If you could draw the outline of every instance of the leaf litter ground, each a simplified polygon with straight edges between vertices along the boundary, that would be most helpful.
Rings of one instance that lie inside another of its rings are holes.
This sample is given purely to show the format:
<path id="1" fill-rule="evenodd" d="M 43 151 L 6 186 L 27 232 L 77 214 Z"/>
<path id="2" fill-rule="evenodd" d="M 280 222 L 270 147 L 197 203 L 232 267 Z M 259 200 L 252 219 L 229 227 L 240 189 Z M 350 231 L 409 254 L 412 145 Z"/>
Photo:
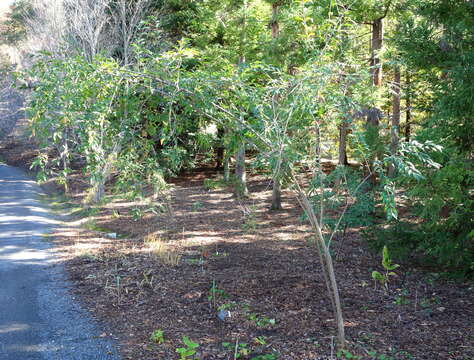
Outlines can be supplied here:
<path id="1" fill-rule="evenodd" d="M 250 199 L 237 200 L 227 188 L 206 189 L 203 185 L 204 179 L 217 178 L 218 174 L 207 169 L 183 175 L 174 181 L 168 206 L 161 212 L 151 212 L 149 204 L 117 199 L 97 208 L 77 211 L 82 216 L 81 227 L 62 228 L 54 236 L 59 255 L 63 257 L 73 284 L 73 291 L 92 314 L 103 322 L 108 332 L 118 339 L 125 360 L 178 359 L 176 348 L 183 346 L 182 339 L 184 335 L 200 345 L 196 354 L 199 359 L 234 359 L 236 342 L 242 359 L 274 354 L 280 359 L 296 360 L 329 359 L 334 355 L 334 322 L 324 282 L 309 228 L 301 219 L 301 212 L 292 193 L 284 192 L 283 211 L 268 211 L 271 190 L 268 178 L 252 175 L 249 182 Z M 472 326 L 474 315 L 472 284 L 446 280 L 436 274 L 402 265 L 396 278 L 390 278 L 390 292 L 375 288 L 370 275 L 373 270 L 381 271 L 380 254 L 371 254 L 356 228 L 334 241 L 335 267 L 342 297 L 349 352 L 365 359 L 410 359 L 474 359 Z M 2 155 L 9 162 L 21 166 L 33 151 L 8 144 L 2 147 Z M 85 182 L 78 175 L 72 185 L 72 202 L 79 204 L 84 195 Z M 163 343 L 154 342 L 149 338 L 155 330 L 163 330 Z"/>

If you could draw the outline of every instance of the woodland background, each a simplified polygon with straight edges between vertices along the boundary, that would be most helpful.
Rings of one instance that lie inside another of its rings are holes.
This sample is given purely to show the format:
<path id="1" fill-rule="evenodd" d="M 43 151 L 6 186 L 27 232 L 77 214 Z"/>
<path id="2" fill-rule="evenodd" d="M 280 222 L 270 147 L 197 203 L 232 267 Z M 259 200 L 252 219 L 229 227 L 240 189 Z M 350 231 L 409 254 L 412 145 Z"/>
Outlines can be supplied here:
<path id="1" fill-rule="evenodd" d="M 106 204 L 108 197 L 126 194 L 131 200 L 149 199 L 151 206 L 129 210 L 133 221 L 150 216 L 170 216 L 172 184 L 199 169 L 216 170 L 201 180 L 205 189 L 227 188 L 241 208 L 247 232 L 259 227 L 255 208 L 245 204 L 253 195 L 246 176 L 260 176 L 272 191 L 264 206 L 277 213 L 285 210 L 285 196 L 293 198 L 303 211 L 293 214 L 293 220 L 310 224 L 310 244 L 319 260 L 330 307 L 334 315 L 339 356 L 352 356 L 346 348 L 343 313 L 334 263 L 335 249 L 346 245 L 339 240 L 355 229 L 372 254 L 383 254 L 383 267 L 368 276 L 387 294 L 396 262 L 464 281 L 472 277 L 474 268 L 473 192 L 474 76 L 474 2 L 465 0 L 323 0 L 208 0 L 198 1 L 176 0 L 15 0 L 2 26 L 1 49 L 5 88 L 14 85 L 25 93 L 29 133 L 39 150 L 32 164 L 43 183 L 53 178 L 65 194 L 74 195 L 77 175 L 83 180 L 81 200 L 89 210 Z M 217 288 L 213 282 L 210 292 L 216 312 L 227 311 L 215 302 Z M 203 205 L 198 201 L 192 205 L 195 211 Z M 206 253 L 201 251 L 201 261 L 206 261 Z"/>

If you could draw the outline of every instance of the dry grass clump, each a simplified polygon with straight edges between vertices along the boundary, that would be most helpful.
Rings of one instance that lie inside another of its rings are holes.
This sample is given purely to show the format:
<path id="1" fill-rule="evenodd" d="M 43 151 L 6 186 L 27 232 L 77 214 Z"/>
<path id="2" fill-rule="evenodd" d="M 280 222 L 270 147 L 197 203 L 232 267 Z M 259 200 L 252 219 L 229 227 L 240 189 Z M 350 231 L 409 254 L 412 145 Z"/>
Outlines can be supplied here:
<path id="1" fill-rule="evenodd" d="M 164 242 L 162 238 L 153 233 L 144 236 L 144 242 L 148 247 L 150 251 L 150 255 L 155 257 L 159 259 L 163 264 L 170 266 L 179 266 L 182 256 L 176 251 L 170 248 L 168 244 Z"/>

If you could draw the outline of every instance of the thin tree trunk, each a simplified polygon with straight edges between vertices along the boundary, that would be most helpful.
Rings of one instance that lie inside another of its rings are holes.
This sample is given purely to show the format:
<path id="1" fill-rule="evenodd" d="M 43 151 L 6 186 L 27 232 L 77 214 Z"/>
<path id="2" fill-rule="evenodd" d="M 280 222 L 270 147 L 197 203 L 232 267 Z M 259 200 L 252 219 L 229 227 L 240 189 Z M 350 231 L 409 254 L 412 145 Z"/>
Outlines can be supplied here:
<path id="1" fill-rule="evenodd" d="M 383 47 L 384 31 L 384 18 L 382 17 L 373 21 L 372 26 L 371 51 L 371 67 L 372 81 L 374 86 L 379 87 L 382 85 L 382 63 L 380 57 L 380 53 Z M 372 108 L 367 113 L 367 131 L 374 131 L 377 135 L 379 130 L 378 131 L 380 117 Z M 372 186 L 376 186 L 376 177 L 373 172 L 372 165 L 377 158 L 377 154 L 372 154 L 368 164 L 369 168 L 368 171 L 372 171 L 372 175 L 369 182 Z M 378 141 L 378 134 L 374 140 Z"/>
<path id="2" fill-rule="evenodd" d="M 391 129 L 391 145 L 390 147 L 392 155 L 395 155 L 398 149 L 399 139 L 400 115 L 400 92 L 401 94 L 400 85 L 401 79 L 400 68 L 397 66 L 394 73 L 394 79 L 392 91 L 393 91 L 393 111 Z M 395 168 L 393 164 L 390 164 L 388 173 L 389 177 L 393 177 L 395 174 Z"/>
<path id="3" fill-rule="evenodd" d="M 281 181 L 279 176 L 276 176 L 273 180 L 272 200 L 272 204 L 271 205 L 270 210 L 280 210 L 282 209 L 281 198 Z"/>
<path id="4" fill-rule="evenodd" d="M 343 121 L 339 127 L 339 153 L 338 164 L 341 165 L 348 165 L 347 152 L 347 131 L 348 125 L 347 123 L 344 119 Z"/>
<path id="5" fill-rule="evenodd" d="M 236 157 L 236 161 L 235 174 L 236 182 L 235 195 L 239 197 L 248 197 L 248 191 L 246 181 L 246 177 L 245 154 L 246 154 L 245 147 L 245 143 L 242 141 L 237 152 Z"/>
<path id="6" fill-rule="evenodd" d="M 275 3 L 272 6 L 272 19 L 271 23 L 272 33 L 272 38 L 275 39 L 278 37 L 279 33 L 278 13 L 279 4 Z"/>
<path id="7" fill-rule="evenodd" d="M 340 349 L 345 347 L 345 333 L 341 302 L 337 283 L 331 254 L 327 245 L 323 246 L 324 252 L 323 252 L 327 269 L 330 282 L 334 299 L 334 302 L 336 310 L 334 315 L 336 320 L 338 331 L 338 341 Z M 320 228 L 318 228 L 318 234 L 321 240 L 325 243 L 324 238 L 322 232 Z"/>
<path id="8" fill-rule="evenodd" d="M 338 344 L 341 349 L 345 347 L 345 333 L 343 316 L 338 287 L 331 255 L 323 234 L 321 228 L 320 223 L 307 196 L 300 190 L 299 192 L 300 198 L 300 203 L 306 213 L 314 231 L 316 233 L 317 243 L 317 247 L 325 280 L 335 317 L 338 334 Z"/>
<path id="9" fill-rule="evenodd" d="M 118 155 L 120 151 L 121 147 L 120 143 L 116 143 L 111 153 L 107 158 L 107 160 L 104 165 L 101 172 L 100 178 L 96 180 L 92 181 L 91 195 L 88 202 L 97 203 L 101 201 L 105 193 L 105 184 L 110 178 L 112 174 Z"/>
<path id="10" fill-rule="evenodd" d="M 68 142 L 69 135 L 67 129 L 64 136 L 63 151 L 61 155 L 62 159 L 62 163 L 64 174 L 64 190 L 67 195 L 69 191 L 68 182 L 69 181 L 68 176 L 69 165 L 68 156 L 69 151 Z"/>
<path id="11" fill-rule="evenodd" d="M 407 71 L 406 78 L 406 112 L 405 133 L 405 141 L 410 141 L 411 133 L 411 81 L 410 76 L 408 72 Z"/>
<path id="12" fill-rule="evenodd" d="M 215 150 L 216 165 L 214 169 L 219 170 L 223 168 L 224 158 L 224 146 L 223 144 L 225 132 L 223 128 L 219 126 L 218 125 L 217 134 L 217 144 Z"/>
<path id="13" fill-rule="evenodd" d="M 282 210 L 281 195 L 281 167 L 280 165 L 273 177 L 272 200 L 270 210 Z M 271 22 L 272 34 L 272 38 L 275 39 L 279 36 L 279 31 L 278 12 L 279 6 L 276 2 L 272 6 L 272 18 Z M 276 99 L 274 106 L 278 106 L 276 103 L 279 99 Z"/>
<path id="14" fill-rule="evenodd" d="M 382 111 L 376 108 L 371 108 L 366 111 L 366 131 L 369 135 L 371 131 L 373 132 L 372 136 L 373 148 L 371 151 L 367 166 L 368 166 L 367 173 L 371 173 L 368 183 L 374 188 L 377 182 L 376 174 L 374 170 L 373 165 L 376 160 L 380 158 L 380 154 L 378 149 L 378 145 L 380 141 L 379 129 L 380 121 L 382 117 Z"/>
<path id="15" fill-rule="evenodd" d="M 128 42 L 129 36 L 129 32 L 127 28 L 127 14 L 125 0 L 121 0 L 120 7 L 121 26 L 122 38 L 123 56 L 124 66 L 128 67 L 129 61 L 129 40 Z"/>
<path id="16" fill-rule="evenodd" d="M 223 168 L 224 166 L 224 181 L 227 182 L 230 180 L 230 158 L 227 153 L 227 150 L 226 153 L 224 157 L 224 163 Z"/>
<path id="17" fill-rule="evenodd" d="M 384 18 L 375 19 L 372 25 L 371 53 L 371 70 L 373 82 L 373 85 L 378 87 L 382 85 L 382 65 L 380 57 L 380 52 L 383 48 L 384 32 Z"/>
<path id="18" fill-rule="evenodd" d="M 235 175 L 236 185 L 234 190 L 234 194 L 238 197 L 244 197 L 248 196 L 248 191 L 246 181 L 246 173 L 245 158 L 246 152 L 245 145 L 245 141 L 243 138 L 240 143 L 236 154 L 236 158 Z M 240 50 L 239 48 L 240 55 L 238 60 L 238 64 L 240 65 L 245 63 L 245 48 L 247 37 L 246 31 L 247 29 L 247 15 L 248 5 L 247 0 L 244 0 L 243 6 L 244 14 L 242 24 L 242 29 L 240 43 Z"/>

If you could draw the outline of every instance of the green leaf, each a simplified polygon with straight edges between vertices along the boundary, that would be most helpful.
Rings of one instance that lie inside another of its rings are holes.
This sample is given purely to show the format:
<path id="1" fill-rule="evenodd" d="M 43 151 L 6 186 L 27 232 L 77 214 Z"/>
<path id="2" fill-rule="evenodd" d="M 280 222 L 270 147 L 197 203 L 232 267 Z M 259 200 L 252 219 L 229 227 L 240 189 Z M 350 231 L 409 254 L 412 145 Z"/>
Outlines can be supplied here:
<path id="1" fill-rule="evenodd" d="M 384 281 L 384 277 L 383 276 L 380 272 L 376 271 L 373 271 L 372 273 L 372 277 L 374 280 L 383 282 Z"/>
<path id="2" fill-rule="evenodd" d="M 184 344 L 190 348 L 191 349 L 195 349 L 199 347 L 199 344 L 189 339 L 189 337 L 185 336 L 183 336 L 182 340 Z"/>

